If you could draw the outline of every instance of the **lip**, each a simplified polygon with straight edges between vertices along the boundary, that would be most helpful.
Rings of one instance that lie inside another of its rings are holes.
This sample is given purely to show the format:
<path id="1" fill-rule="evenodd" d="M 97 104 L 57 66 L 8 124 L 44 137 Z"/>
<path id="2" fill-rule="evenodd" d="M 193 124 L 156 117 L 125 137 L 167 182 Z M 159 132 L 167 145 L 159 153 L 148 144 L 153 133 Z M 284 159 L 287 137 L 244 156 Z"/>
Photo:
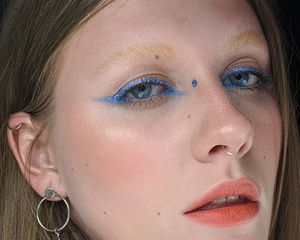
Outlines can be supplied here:
<path id="1" fill-rule="evenodd" d="M 205 195 L 191 204 L 184 213 L 184 217 L 185 216 L 194 221 L 200 224 L 205 224 L 214 226 L 219 227 L 225 227 L 243 224 L 246 223 L 256 216 L 259 210 L 259 205 L 258 198 L 260 194 L 258 187 L 252 181 L 247 178 L 242 178 L 236 181 L 231 181 L 223 182 L 207 192 Z M 235 204 L 228 206 L 224 206 L 211 209 L 198 209 L 213 201 L 222 197 L 228 197 L 231 196 L 243 196 L 248 200 L 244 203 L 240 204 Z"/>

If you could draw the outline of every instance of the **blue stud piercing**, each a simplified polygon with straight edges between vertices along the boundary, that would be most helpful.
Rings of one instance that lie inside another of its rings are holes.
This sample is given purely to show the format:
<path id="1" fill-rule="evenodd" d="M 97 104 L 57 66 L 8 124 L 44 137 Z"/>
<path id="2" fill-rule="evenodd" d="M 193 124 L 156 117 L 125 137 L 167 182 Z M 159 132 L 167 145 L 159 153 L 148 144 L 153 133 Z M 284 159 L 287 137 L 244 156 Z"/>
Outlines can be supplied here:
<path id="1" fill-rule="evenodd" d="M 198 81 L 194 79 L 192 82 L 192 85 L 195 89 L 197 87 L 198 83 Z"/>

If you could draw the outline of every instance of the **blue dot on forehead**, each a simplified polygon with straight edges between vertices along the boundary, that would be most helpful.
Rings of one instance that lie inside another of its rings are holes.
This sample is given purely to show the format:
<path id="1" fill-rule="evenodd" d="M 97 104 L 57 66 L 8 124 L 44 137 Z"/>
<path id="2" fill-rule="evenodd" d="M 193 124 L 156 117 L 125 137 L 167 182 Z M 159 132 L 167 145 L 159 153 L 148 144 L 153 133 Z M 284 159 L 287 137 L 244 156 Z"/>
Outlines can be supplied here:
<path id="1" fill-rule="evenodd" d="M 194 88 L 197 87 L 198 83 L 198 81 L 194 79 L 192 82 L 192 85 Z"/>

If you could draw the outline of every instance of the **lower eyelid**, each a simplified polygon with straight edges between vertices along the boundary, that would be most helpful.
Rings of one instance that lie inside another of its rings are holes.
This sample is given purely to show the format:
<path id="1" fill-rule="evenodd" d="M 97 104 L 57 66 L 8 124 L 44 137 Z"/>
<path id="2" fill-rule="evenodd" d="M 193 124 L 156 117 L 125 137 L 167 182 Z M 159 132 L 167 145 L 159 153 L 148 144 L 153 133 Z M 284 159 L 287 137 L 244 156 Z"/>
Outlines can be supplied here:
<path id="1" fill-rule="evenodd" d="M 170 97 L 169 95 L 164 95 L 162 94 L 158 96 L 154 96 L 150 98 L 142 100 L 134 101 L 124 105 L 126 108 L 136 110 L 141 110 L 148 109 L 160 106 L 167 102 Z"/>

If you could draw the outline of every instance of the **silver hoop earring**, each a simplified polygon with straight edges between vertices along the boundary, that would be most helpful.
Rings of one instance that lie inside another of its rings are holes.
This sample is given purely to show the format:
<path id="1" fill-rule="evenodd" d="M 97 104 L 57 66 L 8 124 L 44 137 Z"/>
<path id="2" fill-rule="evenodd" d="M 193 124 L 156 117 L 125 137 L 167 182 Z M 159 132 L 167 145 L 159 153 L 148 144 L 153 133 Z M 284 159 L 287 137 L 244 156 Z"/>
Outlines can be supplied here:
<path id="1" fill-rule="evenodd" d="M 69 221 L 70 217 L 70 210 L 69 205 L 65 198 L 64 198 L 58 194 L 51 188 L 50 187 L 45 190 L 45 194 L 44 198 L 40 201 L 37 207 L 36 213 L 36 217 L 39 224 L 45 231 L 54 233 L 55 234 L 56 234 L 58 240 L 60 239 L 60 233 L 67 225 Z M 58 227 L 54 229 L 50 229 L 44 226 L 41 222 L 39 215 L 39 213 L 41 205 L 45 200 L 54 198 L 57 197 L 64 201 L 65 204 L 67 209 L 67 218 L 64 224 L 60 227 Z"/>
<path id="2" fill-rule="evenodd" d="M 222 145 L 222 148 L 225 153 L 230 156 L 235 156 L 239 154 L 240 152 L 240 150 L 239 150 L 236 152 L 230 152 L 226 150 L 224 145 Z"/>

